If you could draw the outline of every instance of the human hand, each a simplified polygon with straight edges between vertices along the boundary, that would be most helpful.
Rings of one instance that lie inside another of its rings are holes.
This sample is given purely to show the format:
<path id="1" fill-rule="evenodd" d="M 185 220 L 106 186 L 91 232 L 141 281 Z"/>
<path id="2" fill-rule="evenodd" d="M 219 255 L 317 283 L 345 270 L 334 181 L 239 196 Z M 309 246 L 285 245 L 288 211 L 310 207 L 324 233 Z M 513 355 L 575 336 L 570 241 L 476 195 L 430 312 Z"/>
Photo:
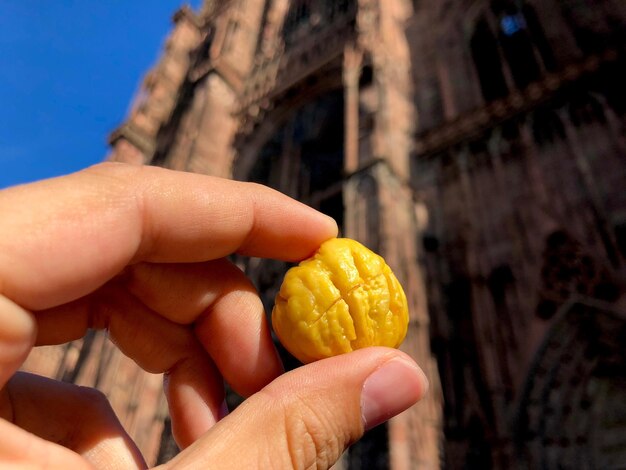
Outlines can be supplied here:
<path id="1" fill-rule="evenodd" d="M 420 398 L 427 387 L 425 377 L 410 358 L 396 349 L 372 348 L 320 361 L 282 375 L 282 366 L 274 348 L 260 300 L 243 273 L 224 258 L 231 253 L 296 261 L 309 255 L 323 241 L 337 234 L 334 221 L 283 195 L 262 186 L 148 167 L 105 164 L 62 178 L 0 191 L 0 450 L 0 464 L 56 468 L 145 468 L 142 456 L 120 424 L 101 392 L 16 371 L 34 345 L 60 344 L 82 337 L 88 328 L 106 328 L 117 346 L 148 372 L 163 373 L 175 438 L 183 450 L 168 466 L 226 468 L 326 468 L 365 430 L 406 409 Z M 224 397 L 223 379 L 248 400 L 217 424 Z"/>

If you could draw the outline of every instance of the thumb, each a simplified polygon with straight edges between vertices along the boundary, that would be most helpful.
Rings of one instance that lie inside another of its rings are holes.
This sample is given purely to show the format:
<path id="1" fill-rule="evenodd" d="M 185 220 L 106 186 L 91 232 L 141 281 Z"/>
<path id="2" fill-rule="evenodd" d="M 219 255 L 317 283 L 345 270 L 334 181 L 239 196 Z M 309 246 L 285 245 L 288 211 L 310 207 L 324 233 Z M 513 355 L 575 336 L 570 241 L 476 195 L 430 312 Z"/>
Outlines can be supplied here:
<path id="1" fill-rule="evenodd" d="M 32 314 L 2 295 L 0 295 L 0 389 L 5 385 L 10 377 L 14 374 L 24 361 L 35 343 L 36 335 L 36 323 Z"/>
<path id="2" fill-rule="evenodd" d="M 251 397 L 200 439 L 169 463 L 177 467 L 202 468 L 209 466 L 222 469 L 261 468 L 329 468 L 336 462 L 346 448 L 361 437 L 364 431 L 377 425 L 410 407 L 423 396 L 428 386 L 425 376 L 410 357 L 400 351 L 386 348 L 370 348 L 316 362 L 285 374 Z"/>

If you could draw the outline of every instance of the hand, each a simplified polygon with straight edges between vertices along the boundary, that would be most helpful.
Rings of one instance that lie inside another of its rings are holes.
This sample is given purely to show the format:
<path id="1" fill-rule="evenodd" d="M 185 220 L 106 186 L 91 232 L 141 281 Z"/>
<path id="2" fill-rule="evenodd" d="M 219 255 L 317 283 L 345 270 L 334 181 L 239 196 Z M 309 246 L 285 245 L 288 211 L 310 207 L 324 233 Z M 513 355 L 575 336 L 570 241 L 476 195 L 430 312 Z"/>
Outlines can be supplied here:
<path id="1" fill-rule="evenodd" d="M 321 242 L 337 234 L 336 224 L 329 218 L 277 192 L 262 186 L 149 167 L 105 164 L 65 177 L 0 191 L 0 449 L 0 465 L 82 469 L 95 467 L 118 468 L 146 467 L 142 457 L 99 391 L 16 372 L 34 345 L 57 344 L 81 338 L 88 328 L 106 328 L 117 346 L 148 372 L 163 373 L 175 438 L 183 450 L 168 466 L 227 468 L 323 468 L 332 465 L 345 448 L 369 428 L 406 409 L 422 396 L 427 386 L 423 374 L 410 358 L 397 350 L 373 348 L 313 363 L 283 375 L 258 295 L 243 273 L 224 258 L 231 253 L 295 261 L 310 255 Z M 248 400 L 218 424 L 225 380 Z"/>

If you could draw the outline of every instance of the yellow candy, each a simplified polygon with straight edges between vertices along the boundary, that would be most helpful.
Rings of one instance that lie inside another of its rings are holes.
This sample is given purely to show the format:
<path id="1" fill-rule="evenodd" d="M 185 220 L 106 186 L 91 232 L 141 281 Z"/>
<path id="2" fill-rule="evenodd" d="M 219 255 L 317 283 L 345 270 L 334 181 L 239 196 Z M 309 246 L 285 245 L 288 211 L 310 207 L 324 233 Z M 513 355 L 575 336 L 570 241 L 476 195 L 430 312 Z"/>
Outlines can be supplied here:
<path id="1" fill-rule="evenodd" d="M 281 342 L 290 353 L 302 362 L 306 363 L 370 346 L 398 347 L 406 335 L 408 324 L 408 308 L 405 294 L 400 284 L 383 258 L 354 240 L 343 238 L 334 238 L 323 243 L 313 257 L 305 260 L 287 272 L 275 301 L 272 317 L 274 330 Z"/>

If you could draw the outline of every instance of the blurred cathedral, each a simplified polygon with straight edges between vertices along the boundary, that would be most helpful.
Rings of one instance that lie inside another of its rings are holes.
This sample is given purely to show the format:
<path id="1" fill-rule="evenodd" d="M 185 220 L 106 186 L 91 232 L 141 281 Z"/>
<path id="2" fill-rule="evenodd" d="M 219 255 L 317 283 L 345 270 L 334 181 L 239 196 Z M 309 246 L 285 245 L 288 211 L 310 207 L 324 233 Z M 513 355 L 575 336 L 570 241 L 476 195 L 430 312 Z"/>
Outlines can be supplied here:
<path id="1" fill-rule="evenodd" d="M 205 0 L 199 12 L 183 6 L 173 17 L 173 27 L 156 66 L 147 73 L 127 119 L 110 137 L 110 160 L 159 166 L 267 184 L 336 218 L 343 235 L 357 239 L 385 256 L 405 287 L 411 309 L 409 333 L 403 348 L 419 362 L 431 380 L 431 390 L 425 401 L 367 434 L 344 455 L 337 469 L 429 469 L 626 468 L 626 49 L 626 1 L 616 0 Z M 103 390 L 151 464 L 175 454 L 159 377 L 141 372 L 99 333 L 91 333 L 80 342 L 36 350 L 25 368 Z M 286 264 L 270 260 L 237 258 L 238 263 L 254 281 L 269 312 Z"/>

